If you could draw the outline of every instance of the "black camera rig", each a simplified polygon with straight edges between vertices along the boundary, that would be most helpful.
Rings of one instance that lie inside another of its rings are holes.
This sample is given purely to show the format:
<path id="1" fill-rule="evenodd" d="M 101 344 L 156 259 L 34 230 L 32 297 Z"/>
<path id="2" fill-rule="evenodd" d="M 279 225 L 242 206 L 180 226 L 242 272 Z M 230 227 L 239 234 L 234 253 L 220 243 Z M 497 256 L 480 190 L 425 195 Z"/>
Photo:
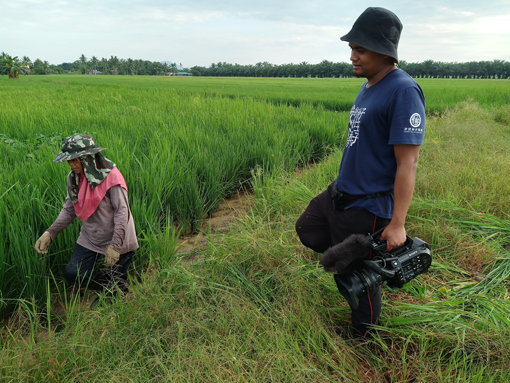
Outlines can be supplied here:
<path id="1" fill-rule="evenodd" d="M 400 288 L 405 284 L 419 275 L 428 271 L 432 260 L 430 248 L 427 243 L 418 238 L 411 238 L 406 235 L 406 241 L 400 246 L 390 251 L 386 251 L 386 241 L 381 241 L 380 237 L 384 228 L 366 237 L 372 253 L 371 260 L 363 260 L 363 268 L 357 269 L 347 274 L 335 274 L 334 277 L 338 288 L 343 297 L 347 300 L 352 309 L 357 309 L 359 305 L 359 298 L 365 296 L 386 281 L 387 285 L 392 288 Z M 341 258 L 341 247 L 336 249 L 336 253 Z"/>

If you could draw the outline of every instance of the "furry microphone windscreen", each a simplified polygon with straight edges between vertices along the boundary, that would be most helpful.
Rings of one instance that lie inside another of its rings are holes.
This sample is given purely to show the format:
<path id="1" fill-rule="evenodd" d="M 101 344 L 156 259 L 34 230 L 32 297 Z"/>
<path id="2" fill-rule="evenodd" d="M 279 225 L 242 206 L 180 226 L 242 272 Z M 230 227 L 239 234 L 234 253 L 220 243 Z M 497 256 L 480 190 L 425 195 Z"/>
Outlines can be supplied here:
<path id="1" fill-rule="evenodd" d="M 362 260 L 370 258 L 371 240 L 369 236 L 361 234 L 352 234 L 342 242 L 327 249 L 324 253 L 320 260 L 321 265 L 324 267 L 325 271 L 332 272 L 337 272 L 340 274 L 347 274 L 363 266 Z"/>

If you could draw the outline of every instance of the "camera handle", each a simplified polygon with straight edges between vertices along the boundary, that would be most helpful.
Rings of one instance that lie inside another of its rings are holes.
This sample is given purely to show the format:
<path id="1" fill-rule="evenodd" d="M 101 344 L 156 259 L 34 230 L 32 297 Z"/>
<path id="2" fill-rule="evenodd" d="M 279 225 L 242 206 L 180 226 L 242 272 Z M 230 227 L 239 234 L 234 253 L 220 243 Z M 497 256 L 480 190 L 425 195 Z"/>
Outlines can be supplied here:
<path id="1" fill-rule="evenodd" d="M 395 276 L 395 271 L 384 268 L 386 262 L 397 262 L 399 258 L 386 258 L 388 259 L 376 260 L 365 260 L 363 261 L 366 266 L 373 271 L 382 276 L 389 279 L 393 279 Z"/>
<path id="2" fill-rule="evenodd" d="M 387 226 L 385 226 L 371 234 L 369 234 L 369 237 L 371 237 L 373 241 L 379 241 L 379 239 L 382 233 Z"/>
<path id="3" fill-rule="evenodd" d="M 409 249 L 413 242 L 411 238 L 406 234 L 406 239 L 404 243 L 397 247 L 389 251 L 390 252 L 386 251 L 386 240 L 381 241 L 380 237 L 386 226 L 373 233 L 368 235 L 371 240 L 372 251 L 373 249 L 377 254 L 386 255 L 384 254 L 390 255 L 397 256 Z"/>

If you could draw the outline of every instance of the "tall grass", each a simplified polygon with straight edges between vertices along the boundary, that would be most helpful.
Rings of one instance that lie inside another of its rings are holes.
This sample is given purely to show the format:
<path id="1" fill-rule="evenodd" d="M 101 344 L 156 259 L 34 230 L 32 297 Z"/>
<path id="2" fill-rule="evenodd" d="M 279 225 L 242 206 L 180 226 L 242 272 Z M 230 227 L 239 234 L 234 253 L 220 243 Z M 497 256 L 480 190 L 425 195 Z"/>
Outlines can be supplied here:
<path id="1" fill-rule="evenodd" d="M 65 196 L 65 179 L 68 169 L 65 164 L 52 164 L 52 158 L 59 151 L 62 138 L 75 133 L 93 134 L 100 145 L 107 148 L 106 155 L 117 163 L 127 181 L 133 215 L 141 238 L 158 236 L 168 222 L 178 223 L 182 231 L 195 231 L 201 221 L 214 210 L 222 199 L 246 183 L 254 169 L 262 169 L 265 175 L 282 164 L 288 170 L 323 158 L 344 139 L 348 112 L 332 113 L 327 110 L 349 110 L 362 79 L 273 79 L 161 78 L 82 76 L 29 76 L 17 81 L 0 80 L 0 142 L 4 167 L 0 170 L 1 234 L 6 240 L 0 247 L 0 263 L 6 276 L 0 283 L 0 291 L 4 299 L 37 297 L 38 302 L 46 301 L 45 276 L 50 268 L 58 276 L 80 228 L 77 222 L 65 231 L 52 246 L 50 257 L 37 257 L 32 249 L 34 241 L 58 214 Z M 508 108 L 495 106 L 508 99 L 507 88 L 499 86 L 505 81 L 443 81 L 423 79 L 421 83 L 426 94 L 428 108 L 445 113 L 437 124 L 451 124 L 449 131 L 438 132 L 435 126 L 428 127 L 427 138 L 432 145 L 425 146 L 421 154 L 437 165 L 430 173 L 429 179 L 445 179 L 430 186 L 421 178 L 416 186 L 453 203 L 468 203 L 474 208 L 487 203 L 494 204 L 488 213 L 508 211 L 507 198 L 482 198 L 481 190 L 487 188 L 494 194 L 507 192 L 504 177 L 487 181 L 487 171 L 475 165 L 483 160 L 490 169 L 499 170 L 508 168 L 508 160 L 503 151 L 510 115 Z M 448 121 L 448 107 L 469 96 L 484 105 L 491 103 L 495 111 L 468 106 L 472 112 L 463 115 L 462 129 Z M 501 138 L 493 146 L 490 135 L 479 133 L 479 126 L 467 123 L 479 113 L 484 113 L 484 124 L 490 127 L 490 120 L 501 126 L 495 134 Z M 455 156 L 463 156 L 464 160 L 455 165 L 462 177 L 443 177 Z M 135 263 L 139 265 L 147 263 L 152 252 L 143 242 Z M 472 193 L 463 201 L 459 201 L 455 188 L 466 185 Z M 467 134 L 473 139 L 452 141 L 450 136 Z M 476 144 L 486 148 L 475 157 L 470 153 Z M 460 185 L 447 185 L 459 179 Z M 447 138 L 449 147 L 442 145 Z"/>
<path id="2" fill-rule="evenodd" d="M 0 281 L 0 291 L 4 299 L 36 297 L 38 303 L 46 300 L 45 279 L 49 268 L 59 275 L 77 236 L 79 224 L 75 223 L 52 244 L 49 257 L 38 256 L 32 248 L 36 239 L 56 218 L 66 196 L 65 181 L 69 169 L 66 164 L 54 164 L 51 159 L 59 152 L 61 139 L 75 133 L 92 134 L 100 146 L 107 148 L 104 154 L 118 165 L 127 182 L 131 208 L 140 238 L 156 236 L 164 231 L 167 222 L 175 223 L 184 231 L 195 231 L 201 221 L 215 209 L 223 198 L 233 192 L 249 179 L 251 169 L 260 166 L 268 172 L 282 164 L 288 169 L 323 158 L 339 143 L 346 126 L 347 115 L 329 113 L 320 108 L 304 105 L 298 109 L 247 100 L 205 96 L 189 92 L 182 95 L 162 80 L 145 86 L 137 78 L 119 83 L 117 79 L 103 78 L 99 81 L 81 77 L 79 81 L 68 75 L 68 81 L 28 78 L 25 82 L 1 82 L 0 124 L 3 167 L 0 171 L 1 222 L 0 233 L 4 240 L 0 249 L 0 262 L 8 275 Z M 142 240 L 142 248 L 138 253 L 136 264 L 147 264 L 151 252 Z"/>
<path id="3" fill-rule="evenodd" d="M 490 202 L 469 205 L 470 186 L 460 187 L 465 175 L 455 170 L 466 159 L 462 156 L 449 158 L 453 165 L 437 176 L 431 150 L 436 143 L 426 141 L 419 164 L 417 187 L 407 223 L 408 234 L 426 240 L 433 247 L 433 264 L 429 272 L 420 276 L 398 291 L 383 290 L 383 309 L 381 323 L 373 340 L 364 343 L 352 339 L 349 307 L 338 292 L 331 275 L 323 271 L 318 263 L 319 255 L 301 245 L 294 230 L 294 223 L 309 201 L 335 178 L 342 153 L 338 150 L 318 166 L 301 168 L 298 176 L 283 167 L 273 167 L 271 175 L 261 167 L 253 169 L 251 183 L 255 196 L 250 210 L 226 233 L 209 233 L 207 249 L 199 251 L 204 258 L 191 264 L 182 263 L 171 247 L 165 244 L 173 235 L 168 231 L 165 242 L 147 236 L 164 260 L 158 271 L 142 277 L 142 283 L 133 283 L 130 297 L 111 306 L 92 310 L 81 306 L 71 315 L 52 313 L 53 332 L 47 333 L 47 318 L 35 314 L 28 301 L 18 310 L 17 321 L 11 321 L 1 334 L 0 375 L 5 381 L 212 381 L 217 382 L 272 381 L 323 382 L 509 382 L 510 354 L 508 260 L 508 220 L 494 209 L 498 196 L 486 188 L 481 191 Z M 471 137 L 466 135 L 447 135 L 452 125 L 467 118 L 471 112 L 465 108 L 449 113 L 447 124 L 438 119 L 430 119 L 431 133 L 443 137 L 442 144 L 447 148 Z M 470 117 L 470 123 L 484 127 L 484 133 L 490 134 L 506 128 L 500 124 L 484 124 L 486 116 Z M 451 181 L 439 189 L 429 177 Z M 469 146 L 471 156 L 477 157 L 483 146 Z M 487 173 L 487 179 L 495 182 L 501 173 Z M 456 194 L 456 199 L 442 198 Z"/>
<path id="4" fill-rule="evenodd" d="M 509 150 L 510 126 L 509 122 L 497 122 L 497 116 L 510 116 L 510 109 L 507 105 L 488 109 L 481 108 L 478 103 L 465 102 L 448 111 L 442 117 L 433 120 L 427 125 L 426 142 L 420 153 L 420 167 L 425 167 L 424 171 L 418 172 L 416 189 L 418 194 L 423 196 L 447 201 L 459 206 L 507 218 L 510 211 L 510 186 L 507 181 L 510 175 L 510 154 Z"/>

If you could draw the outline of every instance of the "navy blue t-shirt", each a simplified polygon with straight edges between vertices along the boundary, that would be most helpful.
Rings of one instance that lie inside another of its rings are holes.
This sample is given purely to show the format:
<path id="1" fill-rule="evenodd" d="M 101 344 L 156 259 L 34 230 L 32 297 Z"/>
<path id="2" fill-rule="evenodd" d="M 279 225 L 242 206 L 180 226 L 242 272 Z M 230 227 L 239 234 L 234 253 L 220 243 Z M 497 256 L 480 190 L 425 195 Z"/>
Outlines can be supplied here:
<path id="1" fill-rule="evenodd" d="M 350 194 L 362 195 L 393 190 L 397 166 L 393 146 L 401 144 L 422 145 L 425 129 L 425 100 L 420 86 L 403 70 L 398 69 L 390 72 L 381 81 L 366 89 L 366 82 L 362 85 L 351 111 L 349 121 L 349 134 L 340 166 L 339 174 L 335 182 L 337 189 Z M 393 212 L 393 194 L 357 201 L 346 208 L 363 208 L 380 217 L 391 219 Z"/>

